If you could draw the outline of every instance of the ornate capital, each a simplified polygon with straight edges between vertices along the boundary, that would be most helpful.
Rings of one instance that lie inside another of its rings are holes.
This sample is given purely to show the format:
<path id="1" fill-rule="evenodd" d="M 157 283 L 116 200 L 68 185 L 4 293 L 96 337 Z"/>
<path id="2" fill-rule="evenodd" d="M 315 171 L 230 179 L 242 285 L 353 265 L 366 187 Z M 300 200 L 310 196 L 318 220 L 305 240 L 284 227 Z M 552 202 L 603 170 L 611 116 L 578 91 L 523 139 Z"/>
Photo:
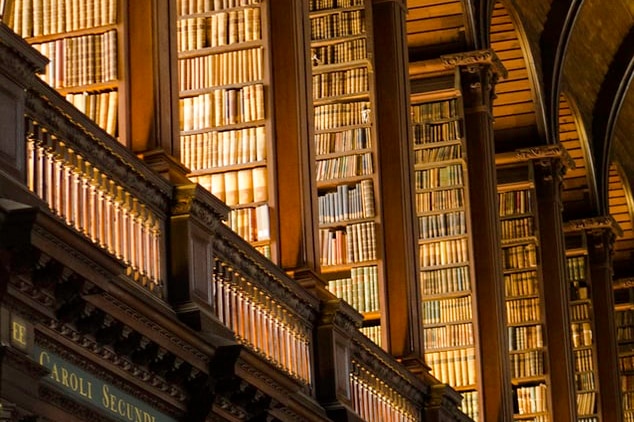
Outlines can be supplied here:
<path id="1" fill-rule="evenodd" d="M 515 156 L 517 161 L 529 161 L 529 160 L 546 162 L 556 160 L 560 161 L 564 171 L 568 169 L 574 169 L 575 165 L 574 161 L 565 148 L 559 144 L 555 145 L 550 145 L 538 146 L 520 149 L 514 151 Z"/>
<path id="2" fill-rule="evenodd" d="M 222 221 L 227 219 L 229 209 L 225 204 L 198 185 L 194 184 L 176 186 L 174 200 L 172 206 L 172 215 L 177 216 L 185 215 L 189 214 L 197 219 L 210 229 L 213 230 L 220 225 Z"/>
<path id="3" fill-rule="evenodd" d="M 321 312 L 320 319 L 320 324 L 331 324 L 340 328 L 352 337 L 357 330 L 361 327 L 363 319 L 361 315 L 354 311 L 354 309 L 343 300 L 338 298 L 327 301 L 324 301 Z"/>
<path id="4" fill-rule="evenodd" d="M 449 69 L 457 67 L 466 67 L 468 71 L 473 72 L 484 66 L 489 66 L 495 77 L 504 79 L 508 76 L 508 72 L 495 52 L 491 49 L 487 49 L 440 56 L 441 60 L 445 67 Z"/>
<path id="5" fill-rule="evenodd" d="M 573 220 L 564 223 L 564 230 L 566 233 L 583 231 L 587 232 L 602 231 L 608 231 L 614 234 L 614 236 L 619 237 L 623 235 L 622 229 L 611 214 L 607 216 L 602 216 L 583 219 Z"/>

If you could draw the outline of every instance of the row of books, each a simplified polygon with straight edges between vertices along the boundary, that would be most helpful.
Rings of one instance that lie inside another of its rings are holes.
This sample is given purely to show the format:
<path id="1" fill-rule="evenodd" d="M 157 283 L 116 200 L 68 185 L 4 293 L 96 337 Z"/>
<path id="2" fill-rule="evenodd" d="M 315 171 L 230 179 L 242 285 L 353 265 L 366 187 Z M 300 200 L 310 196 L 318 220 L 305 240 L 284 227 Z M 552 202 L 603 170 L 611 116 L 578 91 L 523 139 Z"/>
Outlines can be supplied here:
<path id="1" fill-rule="evenodd" d="M 512 378 L 522 378 L 539 376 L 544 374 L 544 353 L 540 350 L 532 350 L 530 351 L 510 352 L 510 369 Z"/>
<path id="2" fill-rule="evenodd" d="M 462 402 L 460 406 L 461 410 L 471 418 L 475 422 L 479 422 L 479 408 L 478 391 L 466 391 L 462 393 Z"/>
<path id="3" fill-rule="evenodd" d="M 117 24 L 117 0 L 14 0 L 8 3 L 9 8 L 4 15 L 9 26 L 19 35 L 24 38 L 65 33 L 85 29 L 108 25 Z"/>
<path id="4" fill-rule="evenodd" d="M 508 240 L 528 237 L 533 235 L 535 231 L 534 223 L 532 215 L 527 217 L 523 217 L 511 219 L 501 220 L 501 240 Z"/>
<path id="5" fill-rule="evenodd" d="M 579 321 L 586 320 L 590 319 L 590 310 L 588 301 L 583 303 L 579 303 L 571 304 L 570 309 L 570 317 L 571 321 Z"/>
<path id="6" fill-rule="evenodd" d="M 536 245 L 533 243 L 528 243 L 526 244 L 502 248 L 502 253 L 503 265 L 505 270 L 534 268 L 537 264 L 537 260 Z"/>
<path id="7" fill-rule="evenodd" d="M 336 179 L 340 179 L 358 176 L 368 176 L 374 174 L 373 155 L 370 151 L 362 154 L 355 154 L 347 155 L 326 159 L 317 160 L 315 172 L 317 181 L 328 181 Z"/>
<path id="8" fill-rule="evenodd" d="M 583 300 L 587 300 L 589 297 L 589 288 L 586 281 L 582 280 L 577 281 L 570 282 L 570 300 L 572 301 Z"/>
<path id="9" fill-rule="evenodd" d="M 215 11 L 218 11 L 245 6 L 249 6 L 259 4 L 262 0 L 177 0 L 176 3 L 177 11 L 177 15 L 182 16 L 182 15 L 199 14 Z"/>
<path id="10" fill-rule="evenodd" d="M 589 372 L 594 370 L 594 366 L 592 353 L 592 349 L 581 349 L 577 350 L 573 350 L 573 354 L 574 362 L 575 372 L 579 373 L 584 372 Z"/>
<path id="11" fill-rule="evenodd" d="M 475 350 L 472 348 L 461 348 L 452 350 L 425 353 L 425 362 L 432 368 L 432 372 L 441 382 L 446 383 L 454 387 L 460 387 L 473 386 L 476 381 L 476 375 Z"/>
<path id="12" fill-rule="evenodd" d="M 369 124 L 370 110 L 370 102 L 366 101 L 358 101 L 354 102 L 350 102 L 327 104 L 314 107 L 314 118 L 315 130 L 323 130 L 334 129 L 340 127 L 365 124 Z"/>
<path id="13" fill-rule="evenodd" d="M 539 294 L 539 280 L 535 271 L 525 271 L 516 273 L 504 274 L 505 292 L 507 298 L 536 295 Z"/>
<path id="14" fill-rule="evenodd" d="M 381 339 L 381 327 L 380 325 L 377 325 L 373 326 L 361 327 L 360 330 L 363 334 L 371 340 L 380 347 L 382 342 Z"/>
<path id="15" fill-rule="evenodd" d="M 543 343 L 542 324 L 535 324 L 537 325 L 521 326 L 509 326 L 508 329 L 509 351 L 518 351 L 522 350 L 543 348 Z"/>
<path id="16" fill-rule="evenodd" d="M 442 214 L 420 215 L 417 217 L 418 227 L 418 239 L 431 239 L 441 237 L 462 235 L 466 234 L 466 219 L 464 210 L 459 211 L 452 211 Z"/>
<path id="17" fill-rule="evenodd" d="M 358 127 L 339 131 L 335 131 L 318 133 L 314 135 L 315 147 L 315 153 L 317 156 L 335 153 L 366 149 L 372 148 L 372 139 L 370 127 Z"/>
<path id="18" fill-rule="evenodd" d="M 415 197 L 416 212 L 426 212 L 456 209 L 464 207 L 464 189 L 458 188 L 447 189 L 432 191 L 420 192 L 416 192 Z"/>
<path id="19" fill-rule="evenodd" d="M 468 249 L 468 238 L 461 238 L 459 239 L 451 239 L 430 243 L 423 243 L 419 245 L 419 257 L 421 269 L 432 266 L 445 265 L 464 263 L 469 262 Z"/>
<path id="20" fill-rule="evenodd" d="M 458 106 L 457 99 L 443 100 L 445 101 L 423 103 L 412 106 L 412 123 L 421 123 L 433 120 L 439 120 L 443 119 L 454 118 L 459 115 L 457 114 Z"/>
<path id="21" fill-rule="evenodd" d="M 312 79 L 312 87 L 313 99 L 317 99 L 340 96 L 351 94 L 367 92 L 369 88 L 368 71 L 367 67 L 357 67 L 350 69 L 319 73 L 313 74 Z"/>
<path id="22" fill-rule="evenodd" d="M 414 174 L 415 188 L 418 190 L 439 188 L 440 187 L 444 187 L 459 186 L 463 184 L 463 167 L 459 164 L 456 164 L 443 167 L 438 167 L 420 170 L 415 170 Z"/>
<path id="23" fill-rule="evenodd" d="M 238 88 L 214 90 L 196 96 L 181 98 L 179 102 L 180 114 L 180 131 L 189 131 L 259 121 L 265 119 L 264 92 L 263 84 L 252 84 Z"/>
<path id="24" fill-rule="evenodd" d="M 263 204 L 255 207 L 240 208 L 231 210 L 227 222 L 231 229 L 248 242 L 256 242 L 270 240 L 270 229 L 269 208 L 267 204 Z"/>
<path id="25" fill-rule="evenodd" d="M 441 349 L 453 347 L 458 347 L 473 346 L 473 340 L 474 336 L 473 329 L 473 324 L 470 322 L 468 323 L 449 325 L 437 326 L 429 328 L 424 328 L 424 338 L 425 350 L 430 351 L 434 349 Z"/>
<path id="26" fill-rule="evenodd" d="M 472 300 L 471 296 L 464 296 L 460 297 L 454 297 L 432 300 L 423 300 L 423 325 L 432 324 L 443 324 L 457 322 L 470 321 L 472 318 Z"/>
<path id="27" fill-rule="evenodd" d="M 230 206 L 248 204 L 256 202 L 263 202 L 268 200 L 268 179 L 266 167 L 255 167 L 241 170 L 197 176 L 189 176 L 192 181 L 199 184 Z"/>
<path id="28" fill-rule="evenodd" d="M 530 190 L 513 190 L 515 191 L 503 192 L 498 192 L 499 208 L 499 213 L 500 217 L 520 215 L 532 212 L 532 202 L 531 200 L 532 194 Z"/>
<path id="29" fill-rule="evenodd" d="M 263 47 L 254 47 L 219 53 L 193 56 L 194 57 L 182 57 L 178 59 L 179 75 L 179 92 L 221 87 L 225 85 L 255 83 L 262 80 L 264 75 L 263 62 Z"/>
<path id="30" fill-rule="evenodd" d="M 634 326 L 617 326 L 617 340 L 620 341 L 630 341 L 634 340 Z"/>
<path id="31" fill-rule="evenodd" d="M 34 48 L 50 59 L 49 63 L 44 74 L 40 75 L 44 81 L 54 88 L 65 88 L 113 81 L 117 80 L 118 68 L 117 30 L 113 30 L 98 34 L 91 34 L 75 37 L 69 37 L 38 44 L 33 44 Z"/>
<path id="32" fill-rule="evenodd" d="M 318 46 L 312 46 L 311 51 L 311 55 L 313 66 L 319 66 L 341 64 L 356 61 L 365 61 L 367 58 L 367 43 L 365 38 L 357 38 L 336 43 Z"/>
<path id="33" fill-rule="evenodd" d="M 421 123 L 413 125 L 413 137 L 414 145 L 418 146 L 443 142 L 453 141 L 461 139 L 461 120 L 452 120 L 447 122 L 435 123 L 433 122 Z"/>
<path id="34" fill-rule="evenodd" d="M 226 12 L 218 12 L 208 16 L 199 16 L 190 18 L 180 19 L 177 22 L 178 50 L 181 52 L 200 49 L 217 47 L 259 40 L 261 39 L 261 19 L 259 7 L 248 7 L 241 9 L 237 9 Z"/>
<path id="35" fill-rule="evenodd" d="M 364 0 L 309 0 L 309 11 L 316 11 L 328 9 L 341 8 L 360 6 L 364 4 Z"/>
<path id="36" fill-rule="evenodd" d="M 118 91 L 112 90 L 113 91 L 98 92 L 92 93 L 84 92 L 66 95 L 66 100 L 73 104 L 74 106 L 94 121 L 103 129 L 112 136 L 117 136 L 118 106 Z"/>
<path id="37" fill-rule="evenodd" d="M 311 17 L 310 20 L 311 40 L 315 41 L 354 36 L 366 33 L 365 20 L 365 10 L 351 10 L 345 11 Z"/>
<path id="38" fill-rule="evenodd" d="M 544 412 L 548 412 L 548 399 L 547 386 L 541 382 L 540 384 L 533 386 L 527 386 L 515 388 L 515 394 L 517 402 L 517 413 L 520 415 Z M 549 420 L 545 418 L 539 420 L 545 422 Z"/>
<path id="39" fill-rule="evenodd" d="M 630 374 L 621 374 L 620 378 L 621 390 L 624 391 L 630 391 L 634 390 L 634 375 Z"/>
<path id="40" fill-rule="evenodd" d="M 634 326 L 634 310 L 629 310 L 625 310 L 617 311 L 615 317 L 615 321 L 617 328 L 621 327 L 625 327 Z"/>
<path id="41" fill-rule="evenodd" d="M 469 270 L 469 266 L 459 266 L 457 267 L 442 268 L 431 270 L 422 270 L 419 275 L 420 281 L 421 291 L 423 298 L 427 295 L 434 295 L 461 292 L 469 291 L 471 288 Z"/>
<path id="42" fill-rule="evenodd" d="M 379 310 L 379 301 L 378 270 L 377 266 L 366 266 L 362 267 L 355 267 L 351 269 L 351 277 L 332 280 L 328 281 L 328 290 L 351 305 L 360 313 L 371 312 Z"/>
<path id="43" fill-rule="evenodd" d="M 181 161 L 192 171 L 259 162 L 266 160 L 267 156 L 266 145 L 266 135 L 264 126 L 260 126 L 228 131 L 213 131 L 180 136 L 180 153 Z"/>
<path id="44" fill-rule="evenodd" d="M 321 249 L 321 266 L 327 266 L 338 265 L 372 261 L 377 259 L 376 248 L 375 226 L 374 222 L 363 222 L 349 225 L 341 229 L 319 229 Z"/>
<path id="45" fill-rule="evenodd" d="M 577 415 L 591 415 L 596 413 L 596 392 L 583 392 L 577 394 Z"/>
<path id="46" fill-rule="evenodd" d="M 525 298 L 523 299 L 506 300 L 507 323 L 514 324 L 539 321 L 541 319 L 540 304 L 540 298 Z"/>
<path id="47" fill-rule="evenodd" d="M 619 356 L 619 369 L 622 371 L 634 371 L 634 355 L 623 355 Z"/>
<path id="48" fill-rule="evenodd" d="M 414 149 L 414 163 L 418 166 L 428 163 L 434 163 L 443 161 L 460 159 L 463 155 L 461 146 L 459 143 L 450 145 L 428 148 L 424 148 Z"/>
<path id="49" fill-rule="evenodd" d="M 375 215 L 373 183 L 371 179 L 366 179 L 351 186 L 346 184 L 336 185 L 336 191 L 320 193 L 318 197 L 319 224 L 327 224 L 365 218 L 373 218 Z"/>
<path id="50" fill-rule="evenodd" d="M 585 256 L 576 256 L 572 257 L 568 257 L 566 261 L 567 261 L 567 276 L 569 281 L 577 281 L 586 279 L 585 260 Z"/>
<path id="51" fill-rule="evenodd" d="M 595 383 L 594 372 L 582 372 L 575 374 L 575 387 L 577 391 L 584 391 L 593 390 L 596 388 Z"/>

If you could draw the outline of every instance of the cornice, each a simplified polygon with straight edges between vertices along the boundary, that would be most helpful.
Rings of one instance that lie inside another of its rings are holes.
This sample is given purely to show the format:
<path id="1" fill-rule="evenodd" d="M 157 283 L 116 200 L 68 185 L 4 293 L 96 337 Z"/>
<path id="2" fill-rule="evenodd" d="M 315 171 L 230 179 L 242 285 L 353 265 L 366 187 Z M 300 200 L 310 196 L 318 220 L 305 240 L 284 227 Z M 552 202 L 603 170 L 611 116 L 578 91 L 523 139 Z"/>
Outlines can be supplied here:
<path id="1" fill-rule="evenodd" d="M 353 337 L 362 325 L 363 317 L 357 312 L 346 302 L 339 298 L 322 301 L 322 310 L 320 316 L 320 325 L 335 325 L 344 331 L 348 336 Z"/>
<path id="2" fill-rule="evenodd" d="M 519 149 L 505 153 L 496 154 L 496 165 L 502 165 L 533 161 L 559 159 L 562 165 L 566 169 L 574 169 L 575 165 L 574 161 L 565 148 L 559 144 L 557 145 L 545 145 Z"/>
<path id="3" fill-rule="evenodd" d="M 485 49 L 446 55 L 442 55 L 440 59 L 445 68 L 450 69 L 457 67 L 468 67 L 486 65 L 491 67 L 492 72 L 502 79 L 507 77 L 508 73 L 502 62 L 493 49 Z"/>
<path id="4" fill-rule="evenodd" d="M 626 289 L 633 288 L 634 286 L 634 277 L 622 277 L 624 278 L 619 278 L 614 280 L 613 283 L 613 287 L 615 290 L 620 289 Z"/>
<path id="5" fill-rule="evenodd" d="M 22 38 L 16 34 L 2 22 L 0 20 L 0 67 L 2 74 L 11 78 L 24 88 L 33 85 L 38 78 L 35 74 L 43 72 L 49 60 L 43 55 L 33 48 Z"/>
<path id="6" fill-rule="evenodd" d="M 187 215 L 191 215 L 212 231 L 221 223 L 228 218 L 229 207 L 224 203 L 197 184 L 185 185 L 176 186 L 173 204 L 171 213 L 175 216 Z"/>
<path id="7" fill-rule="evenodd" d="M 610 215 L 606 216 L 603 216 L 580 219 L 564 222 L 564 232 L 569 233 L 583 231 L 608 230 L 612 232 L 615 236 L 620 237 L 623 235 L 623 230 L 615 219 Z"/>

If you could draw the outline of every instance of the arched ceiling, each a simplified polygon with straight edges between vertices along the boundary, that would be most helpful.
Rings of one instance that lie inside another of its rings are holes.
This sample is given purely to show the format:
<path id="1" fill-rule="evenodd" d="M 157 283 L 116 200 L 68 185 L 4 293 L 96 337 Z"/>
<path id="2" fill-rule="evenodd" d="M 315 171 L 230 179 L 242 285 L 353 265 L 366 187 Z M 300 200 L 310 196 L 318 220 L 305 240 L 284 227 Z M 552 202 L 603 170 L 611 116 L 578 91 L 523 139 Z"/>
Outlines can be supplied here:
<path id="1" fill-rule="evenodd" d="M 567 191 L 564 198 L 568 203 L 567 218 L 581 218 L 609 213 L 614 203 L 614 167 L 610 168 L 613 161 L 621 171 L 623 185 L 629 186 L 634 184 L 634 0 L 498 0 L 474 0 L 405 0 L 408 8 L 407 25 L 411 61 L 433 59 L 441 55 L 482 48 L 479 34 L 472 33 L 474 27 L 482 25 L 482 10 L 491 10 L 492 15 L 488 17 L 490 47 L 496 51 L 509 70 L 510 78 L 497 84 L 496 92 L 500 97 L 494 102 L 496 119 L 496 149 L 499 138 L 509 138 L 509 143 L 515 137 L 530 139 L 530 132 L 524 129 L 532 126 L 536 145 L 560 140 L 577 155 L 585 145 L 585 165 L 592 175 L 585 182 L 593 185 Z M 568 187 L 583 183 L 582 170 L 577 170 L 567 179 Z M 522 46 L 526 67 L 522 69 L 518 46 Z M 459 10 L 464 11 L 462 19 L 455 13 Z M 514 22 L 515 35 L 508 21 Z M 531 89 L 529 102 L 527 82 Z M 533 111 L 525 110 L 530 103 Z M 529 78 L 524 80 L 522 71 Z M 567 100 L 562 101 L 561 93 Z M 597 193 L 593 196 L 594 185 Z"/>

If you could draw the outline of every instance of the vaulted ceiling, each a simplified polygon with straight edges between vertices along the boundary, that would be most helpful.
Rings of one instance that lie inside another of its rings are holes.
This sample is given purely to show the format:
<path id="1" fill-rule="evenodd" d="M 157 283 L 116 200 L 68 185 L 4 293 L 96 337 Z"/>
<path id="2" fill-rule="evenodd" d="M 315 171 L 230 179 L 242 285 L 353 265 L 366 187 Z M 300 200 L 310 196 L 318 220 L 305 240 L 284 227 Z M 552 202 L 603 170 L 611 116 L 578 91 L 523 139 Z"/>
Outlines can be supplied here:
<path id="1" fill-rule="evenodd" d="M 491 47 L 495 51 L 508 71 L 508 77 L 498 82 L 493 109 L 496 150 L 502 150 L 513 145 L 561 143 L 570 153 L 578 168 L 567 174 L 564 184 L 564 215 L 567 220 L 605 215 L 615 209 L 613 204 L 630 201 L 634 173 L 634 0 L 436 0 L 406 0 L 408 10 L 407 25 L 410 62 L 424 61 L 441 55 Z M 634 261 L 634 242 L 626 240 L 619 249 L 619 259 Z M 627 206 L 627 213 L 618 215 L 623 224 L 632 224 L 632 209 Z"/>

